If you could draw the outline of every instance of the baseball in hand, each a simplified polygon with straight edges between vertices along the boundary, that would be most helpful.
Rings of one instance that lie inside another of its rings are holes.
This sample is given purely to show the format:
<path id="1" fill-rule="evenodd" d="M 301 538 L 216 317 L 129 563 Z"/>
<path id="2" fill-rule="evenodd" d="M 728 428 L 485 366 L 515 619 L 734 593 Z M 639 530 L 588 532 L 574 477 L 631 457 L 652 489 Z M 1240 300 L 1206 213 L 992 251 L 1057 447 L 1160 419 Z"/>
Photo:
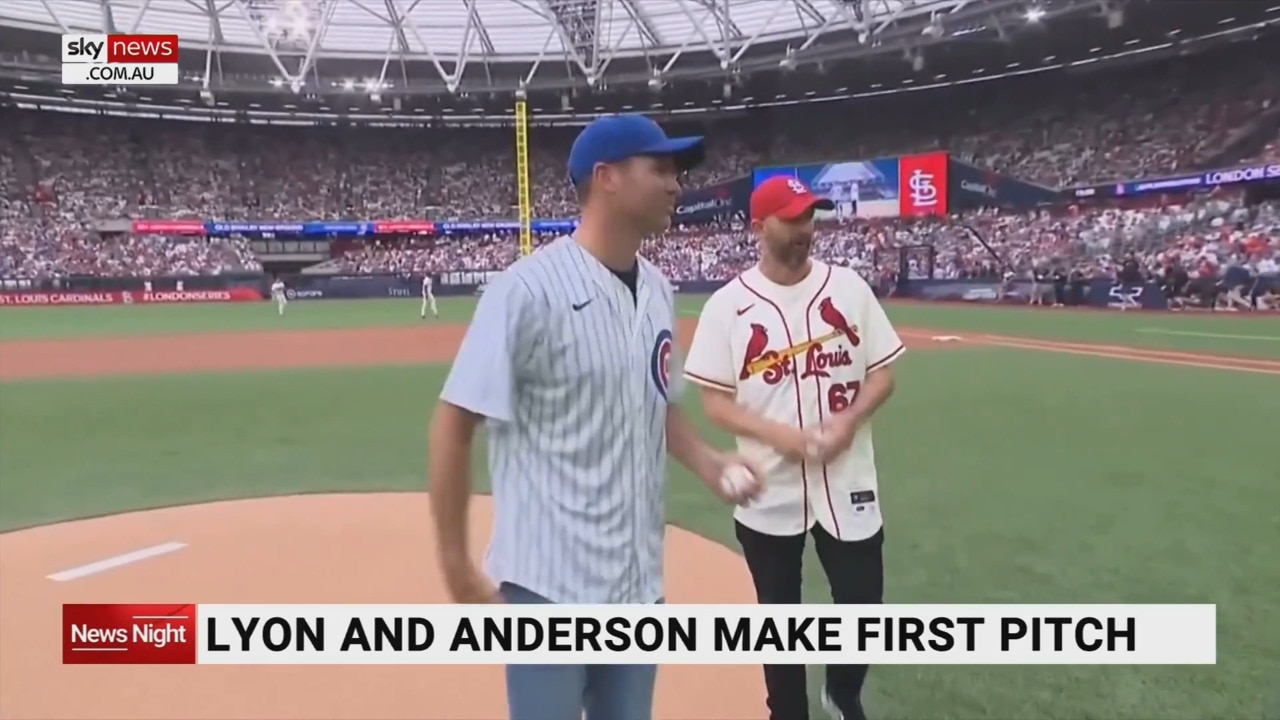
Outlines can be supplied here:
<path id="1" fill-rule="evenodd" d="M 720 482 L 725 493 L 734 498 L 742 498 L 752 484 L 753 478 L 746 466 L 736 464 L 727 466 L 721 475 Z"/>

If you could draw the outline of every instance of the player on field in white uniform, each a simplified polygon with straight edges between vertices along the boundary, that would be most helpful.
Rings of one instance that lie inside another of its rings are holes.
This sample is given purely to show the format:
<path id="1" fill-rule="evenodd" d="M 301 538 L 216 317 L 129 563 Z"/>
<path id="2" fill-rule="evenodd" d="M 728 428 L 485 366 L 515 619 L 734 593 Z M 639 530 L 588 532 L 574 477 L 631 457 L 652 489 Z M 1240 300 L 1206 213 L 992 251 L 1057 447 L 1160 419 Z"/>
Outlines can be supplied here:
<path id="1" fill-rule="evenodd" d="M 276 302 L 278 310 L 278 314 L 282 316 L 285 311 L 285 307 L 287 303 L 286 292 L 286 287 L 284 283 L 281 279 L 277 278 L 273 282 L 270 289 L 272 299 Z"/>
<path id="2" fill-rule="evenodd" d="M 422 305 L 420 313 L 421 318 L 425 319 L 428 308 L 429 308 L 433 316 L 438 317 L 436 301 L 433 291 L 433 283 L 431 275 L 424 275 L 422 282 Z"/>
<path id="3" fill-rule="evenodd" d="M 656 267 L 636 254 L 644 238 L 667 230 L 679 191 L 678 173 L 702 160 L 702 138 L 667 138 L 657 123 L 638 114 L 601 117 L 583 130 L 570 151 L 569 173 L 583 207 L 578 229 L 513 264 L 487 284 L 444 387 L 430 428 L 429 493 L 443 571 L 452 600 L 465 603 L 661 603 L 665 478 L 668 452 L 726 501 L 743 502 L 759 493 L 759 472 L 735 488 L 722 484 L 724 473 L 742 461 L 706 446 L 676 402 L 680 385 L 671 381 L 676 321 L 673 288 Z M 623 720 L 647 720 L 652 716 L 655 665 L 566 665 L 507 667 L 508 717 L 517 720 Z M 474 565 L 468 546 L 467 515 L 473 435 L 482 421 L 486 425 L 495 522 L 484 573 Z"/>
<path id="4" fill-rule="evenodd" d="M 882 523 L 870 418 L 892 392 L 894 381 L 890 363 L 903 353 L 903 345 L 867 283 L 853 269 L 830 266 L 810 258 L 815 209 L 829 209 L 832 202 L 814 196 L 799 180 L 781 177 L 762 182 L 751 197 L 751 227 L 761 242 L 761 261 L 712 295 L 705 304 L 685 365 L 685 377 L 702 386 L 706 417 L 737 436 L 740 453 L 760 465 L 766 476 L 766 490 L 751 506 L 735 510 L 736 533 L 750 569 L 760 603 L 801 603 L 801 562 L 807 535 L 812 536 L 836 603 L 881 603 L 883 594 Z M 772 720 L 804 720 L 809 717 L 804 665 L 764 666 L 769 708 Z M 836 718 L 864 720 L 860 697 L 867 666 L 829 666 L 822 700 Z"/>
<path id="5" fill-rule="evenodd" d="M 830 197 L 835 204 L 836 215 L 839 220 L 846 220 L 855 218 L 858 187 L 855 181 L 850 180 L 834 184 L 833 190 Z"/>

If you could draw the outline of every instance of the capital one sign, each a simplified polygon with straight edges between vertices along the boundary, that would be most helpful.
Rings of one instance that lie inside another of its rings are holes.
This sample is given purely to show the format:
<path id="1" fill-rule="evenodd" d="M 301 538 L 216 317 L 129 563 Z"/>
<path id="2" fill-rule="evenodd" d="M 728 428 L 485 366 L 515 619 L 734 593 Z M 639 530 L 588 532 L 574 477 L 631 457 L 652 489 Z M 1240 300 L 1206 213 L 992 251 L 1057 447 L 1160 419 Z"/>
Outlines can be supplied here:
<path id="1" fill-rule="evenodd" d="M 915 155 L 903 156 L 899 159 L 899 215 L 904 216 L 946 215 L 948 211 L 948 160 L 945 151 Z"/>

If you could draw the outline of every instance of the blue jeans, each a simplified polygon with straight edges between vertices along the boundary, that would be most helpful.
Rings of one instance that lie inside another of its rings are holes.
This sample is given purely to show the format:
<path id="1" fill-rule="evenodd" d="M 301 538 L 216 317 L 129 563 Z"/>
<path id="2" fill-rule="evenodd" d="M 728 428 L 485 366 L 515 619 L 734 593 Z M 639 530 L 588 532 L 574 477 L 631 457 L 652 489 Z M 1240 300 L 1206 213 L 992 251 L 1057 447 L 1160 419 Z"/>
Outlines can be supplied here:
<path id="1" fill-rule="evenodd" d="M 651 720 L 657 665 L 609 665 L 605 666 L 567 665 L 512 665 L 505 669 L 510 720 L 580 720 L 585 710 L 586 720 Z M 504 582 L 499 590 L 505 602 L 516 604 L 543 604 L 551 601 L 522 587 Z"/>

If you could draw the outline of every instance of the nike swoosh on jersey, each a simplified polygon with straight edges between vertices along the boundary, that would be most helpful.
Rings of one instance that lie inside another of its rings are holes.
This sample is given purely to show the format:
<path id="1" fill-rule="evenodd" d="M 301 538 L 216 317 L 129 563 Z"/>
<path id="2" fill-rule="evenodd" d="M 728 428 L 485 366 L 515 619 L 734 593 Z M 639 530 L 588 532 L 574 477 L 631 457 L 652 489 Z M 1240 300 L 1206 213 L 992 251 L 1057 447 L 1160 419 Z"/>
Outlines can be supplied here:
<path id="1" fill-rule="evenodd" d="M 743 308 L 737 310 L 736 312 L 739 317 L 743 315 L 754 307 L 754 303 Z"/>
<path id="2" fill-rule="evenodd" d="M 573 303 L 571 306 L 574 311 L 580 311 L 588 305 L 593 301 L 593 299 L 589 299 L 579 303 Z"/>

